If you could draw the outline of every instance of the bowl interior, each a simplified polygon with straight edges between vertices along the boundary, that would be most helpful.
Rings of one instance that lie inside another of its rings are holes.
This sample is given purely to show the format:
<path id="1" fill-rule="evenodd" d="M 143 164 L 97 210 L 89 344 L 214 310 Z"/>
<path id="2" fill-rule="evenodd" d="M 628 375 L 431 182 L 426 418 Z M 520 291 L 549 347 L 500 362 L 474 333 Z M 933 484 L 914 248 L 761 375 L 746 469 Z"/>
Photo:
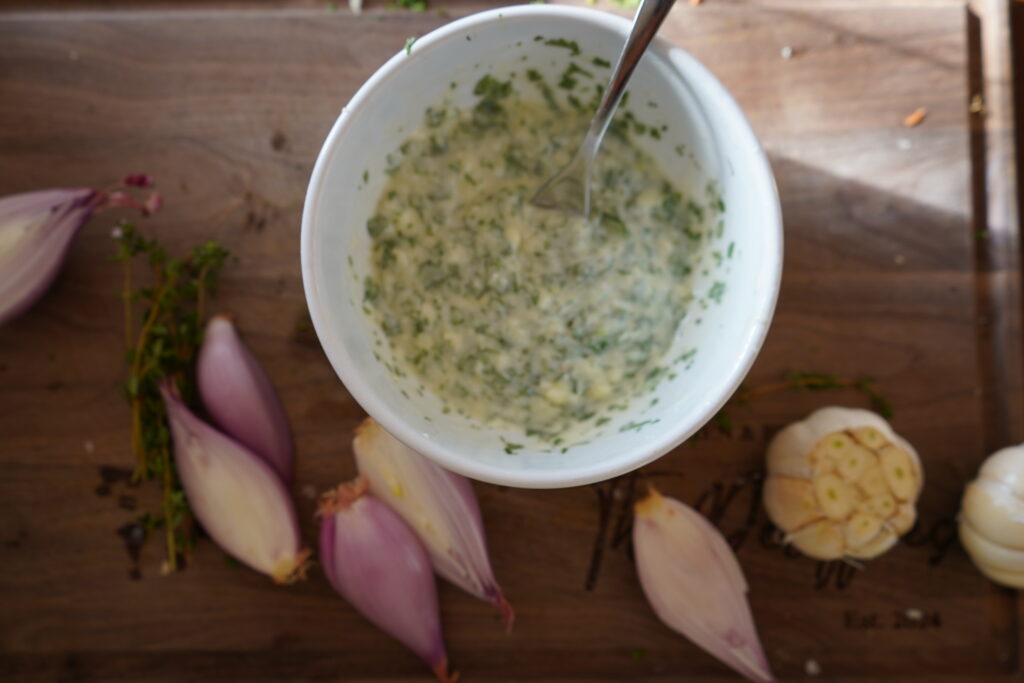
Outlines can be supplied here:
<path id="1" fill-rule="evenodd" d="M 343 382 L 368 413 L 399 438 L 449 468 L 482 480 L 518 486 L 565 486 L 603 479 L 636 467 L 667 452 L 710 419 L 746 374 L 766 332 L 778 288 L 781 242 L 778 202 L 769 168 L 746 120 L 720 84 L 683 50 L 659 39 L 645 55 L 629 86 L 628 106 L 647 131 L 635 137 L 685 193 L 707 206 L 713 192 L 724 203 L 724 212 L 708 211 L 691 286 L 695 298 L 663 363 L 666 377 L 653 392 L 633 400 L 610 421 L 558 446 L 534 442 L 517 429 L 498 430 L 440 410 L 440 401 L 421 389 L 416 377 L 395 378 L 385 366 L 393 361 L 386 341 L 363 310 L 363 283 L 370 267 L 370 239 L 365 227 L 387 178 L 385 170 L 405 138 L 420 127 L 425 109 L 445 100 L 465 108 L 475 104 L 474 86 L 483 75 L 515 80 L 522 97 L 540 96 L 524 86 L 526 69 L 538 70 L 550 83 L 557 83 L 571 60 L 594 77 L 581 76 L 576 95 L 587 95 L 611 73 L 599 61 L 615 62 L 630 25 L 623 19 L 593 10 L 536 5 L 488 11 L 447 25 L 415 42 L 410 53 L 400 52 L 369 80 L 346 107 L 324 145 L 311 181 L 303 222 L 303 273 L 312 317 L 324 349 Z"/>

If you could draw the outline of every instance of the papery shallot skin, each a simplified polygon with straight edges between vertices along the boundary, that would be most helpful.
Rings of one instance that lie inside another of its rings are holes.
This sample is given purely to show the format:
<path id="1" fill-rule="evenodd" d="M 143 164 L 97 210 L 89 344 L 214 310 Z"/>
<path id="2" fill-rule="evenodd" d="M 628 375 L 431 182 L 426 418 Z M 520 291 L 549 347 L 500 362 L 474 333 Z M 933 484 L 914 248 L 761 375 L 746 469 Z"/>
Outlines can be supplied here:
<path id="1" fill-rule="evenodd" d="M 197 383 L 204 407 L 218 427 L 266 461 L 277 473 L 286 485 L 290 485 L 293 472 L 293 451 L 292 438 L 286 414 L 270 380 L 256 359 L 239 337 L 229 317 L 219 314 L 208 322 L 197 361 Z"/>
<path id="2" fill-rule="evenodd" d="M 37 191 L 0 198 L 0 325 L 4 324 L 30 308 L 48 289 L 60 271 L 74 237 L 96 210 L 99 193 L 91 189 L 79 188 Z"/>
<path id="3" fill-rule="evenodd" d="M 469 479 L 445 469 L 398 441 L 371 418 L 367 418 L 357 429 L 353 446 L 359 472 L 368 478 L 371 491 L 399 514 L 419 536 L 430 555 L 432 564 L 439 575 L 472 595 L 501 608 L 508 630 L 513 626 L 514 614 L 494 576 L 489 557 L 479 505 Z"/>
<path id="4" fill-rule="evenodd" d="M 242 445 L 196 417 L 182 402 L 168 382 L 163 382 L 161 389 L 171 431 L 175 464 L 192 513 L 217 545 L 239 561 L 281 583 L 288 583 L 301 575 L 309 552 L 302 549 L 297 518 L 293 503 L 281 480 L 268 464 Z"/>
<path id="5" fill-rule="evenodd" d="M 751 681 L 768 682 L 775 680 L 759 640 L 746 596 L 748 588 L 735 555 L 720 532 L 695 510 L 674 499 L 662 496 L 652 488 L 648 497 L 636 503 L 633 536 L 635 559 L 643 592 L 657 615 L 666 625 L 683 635 Z"/>
<path id="6" fill-rule="evenodd" d="M 458 675 L 448 673 L 446 651 L 443 643 L 435 579 L 428 555 L 419 539 L 397 513 L 371 494 L 363 477 L 342 485 L 324 497 L 320 510 L 320 560 L 327 578 L 336 591 L 369 620 L 407 647 L 425 661 L 442 681 L 455 681 Z"/>

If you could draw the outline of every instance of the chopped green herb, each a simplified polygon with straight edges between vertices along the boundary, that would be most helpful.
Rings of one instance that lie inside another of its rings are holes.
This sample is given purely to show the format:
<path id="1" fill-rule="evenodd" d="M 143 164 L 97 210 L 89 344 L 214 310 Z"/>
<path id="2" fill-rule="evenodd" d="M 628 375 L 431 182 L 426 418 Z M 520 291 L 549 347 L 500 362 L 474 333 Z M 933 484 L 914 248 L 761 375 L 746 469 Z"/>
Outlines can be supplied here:
<path id="1" fill-rule="evenodd" d="M 568 40 L 564 38 L 547 39 L 544 43 L 545 45 L 565 48 L 570 50 L 572 56 L 576 56 L 580 54 L 581 50 L 577 42 L 572 40 Z"/>
<path id="2" fill-rule="evenodd" d="M 416 37 L 408 37 L 405 43 L 404 49 L 407 55 L 411 54 L 413 46 L 418 38 Z"/>
<path id="3" fill-rule="evenodd" d="M 720 305 L 721 299 L 725 292 L 726 286 L 724 282 L 716 281 L 709 290 L 708 297 Z"/>
<path id="4" fill-rule="evenodd" d="M 631 421 L 619 428 L 620 433 L 628 431 L 635 431 L 639 432 L 643 427 L 660 422 L 660 419 L 650 419 L 642 421 Z"/>

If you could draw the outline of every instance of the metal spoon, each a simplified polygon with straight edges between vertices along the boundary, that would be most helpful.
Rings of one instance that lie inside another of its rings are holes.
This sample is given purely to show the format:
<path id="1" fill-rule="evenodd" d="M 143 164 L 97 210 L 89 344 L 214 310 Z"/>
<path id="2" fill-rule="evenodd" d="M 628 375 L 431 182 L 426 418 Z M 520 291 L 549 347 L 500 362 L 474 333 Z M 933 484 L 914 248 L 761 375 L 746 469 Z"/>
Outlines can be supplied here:
<path id="1" fill-rule="evenodd" d="M 532 201 L 535 206 L 553 209 L 589 218 L 590 211 L 591 177 L 592 166 L 603 137 L 622 98 L 627 83 L 640 59 L 676 0 L 641 0 L 629 35 L 592 121 L 581 145 L 570 162 L 538 190 Z"/>

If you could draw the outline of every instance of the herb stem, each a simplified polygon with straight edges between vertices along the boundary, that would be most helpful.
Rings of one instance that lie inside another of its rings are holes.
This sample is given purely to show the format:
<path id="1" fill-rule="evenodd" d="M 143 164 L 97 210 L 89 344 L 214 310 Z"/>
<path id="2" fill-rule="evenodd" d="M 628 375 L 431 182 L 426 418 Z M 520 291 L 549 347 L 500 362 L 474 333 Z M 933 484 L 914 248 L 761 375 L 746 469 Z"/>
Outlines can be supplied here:
<path id="1" fill-rule="evenodd" d="M 754 397 L 790 389 L 833 389 L 856 388 L 861 381 L 857 379 L 819 376 L 798 376 L 788 378 L 783 381 L 775 382 L 740 390 L 737 395 L 737 400 L 746 400 Z"/>
<path id="2" fill-rule="evenodd" d="M 132 264 L 130 259 L 126 258 L 123 262 L 124 266 L 123 289 L 122 295 L 124 311 L 125 329 L 125 349 L 129 351 L 132 347 L 133 333 L 133 298 L 132 275 Z"/>
<path id="3" fill-rule="evenodd" d="M 154 298 L 138 338 L 133 356 L 129 382 L 131 389 L 131 402 L 133 417 L 133 429 L 132 442 L 137 461 L 136 470 L 133 476 L 134 481 L 141 481 L 144 477 L 146 466 L 145 448 L 143 449 L 141 415 L 142 406 L 138 389 L 141 378 L 143 352 L 150 333 L 163 309 L 162 302 L 166 294 L 175 283 L 177 278 L 170 278 L 159 286 L 158 293 Z"/>
<path id="4" fill-rule="evenodd" d="M 741 388 L 728 403 L 743 403 L 755 397 L 786 390 L 833 390 L 854 389 L 864 394 L 869 400 L 873 409 L 885 418 L 891 417 L 893 412 L 890 402 L 877 390 L 872 379 L 866 377 L 858 378 L 843 377 L 827 374 L 804 372 L 795 372 L 788 374 L 785 380 L 766 384 L 750 388 Z M 723 420 L 728 421 L 727 415 Z"/>
<path id="5" fill-rule="evenodd" d="M 196 279 L 196 317 L 197 325 L 201 325 L 204 318 L 205 284 L 210 265 L 204 265 L 201 269 Z"/>
<path id="6" fill-rule="evenodd" d="M 172 503 L 173 483 L 173 474 L 171 466 L 169 449 L 165 446 L 161 451 L 161 459 L 163 463 L 163 485 L 162 500 L 165 523 L 164 524 L 166 535 L 167 557 L 168 566 L 170 571 L 176 571 L 177 567 L 176 531 L 173 521 L 173 508 Z"/>

